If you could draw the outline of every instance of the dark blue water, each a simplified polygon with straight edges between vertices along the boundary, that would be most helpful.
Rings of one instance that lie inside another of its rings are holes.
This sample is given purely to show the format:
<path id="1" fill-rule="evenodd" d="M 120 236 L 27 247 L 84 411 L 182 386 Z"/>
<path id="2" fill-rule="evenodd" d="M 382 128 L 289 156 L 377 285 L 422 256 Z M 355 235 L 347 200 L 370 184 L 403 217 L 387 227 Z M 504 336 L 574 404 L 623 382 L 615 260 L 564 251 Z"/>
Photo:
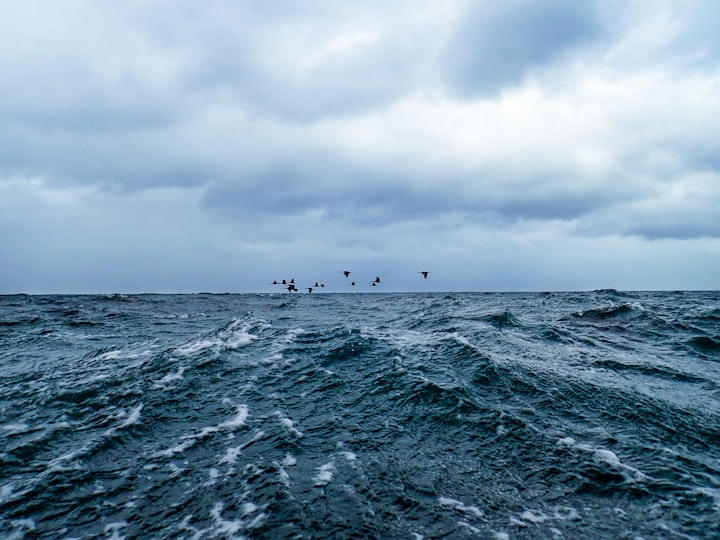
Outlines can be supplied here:
<path id="1" fill-rule="evenodd" d="M 641 538 L 720 538 L 720 292 L 624 293 L 610 290 L 588 293 L 534 294 L 339 294 L 83 296 L 0 296 L 0 538 Z"/>

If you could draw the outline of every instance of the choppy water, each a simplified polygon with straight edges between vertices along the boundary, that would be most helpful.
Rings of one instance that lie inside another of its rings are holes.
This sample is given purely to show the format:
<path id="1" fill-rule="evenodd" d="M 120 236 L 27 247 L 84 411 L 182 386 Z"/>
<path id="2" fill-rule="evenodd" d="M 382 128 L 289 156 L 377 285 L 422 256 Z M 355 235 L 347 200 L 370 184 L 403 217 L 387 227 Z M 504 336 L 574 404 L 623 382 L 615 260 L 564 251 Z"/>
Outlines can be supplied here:
<path id="1" fill-rule="evenodd" d="M 634 293 L 598 291 L 590 293 L 534 294 L 399 294 L 51 296 L 0 296 L 0 537 L 19 538 L 720 538 L 720 292 Z"/>

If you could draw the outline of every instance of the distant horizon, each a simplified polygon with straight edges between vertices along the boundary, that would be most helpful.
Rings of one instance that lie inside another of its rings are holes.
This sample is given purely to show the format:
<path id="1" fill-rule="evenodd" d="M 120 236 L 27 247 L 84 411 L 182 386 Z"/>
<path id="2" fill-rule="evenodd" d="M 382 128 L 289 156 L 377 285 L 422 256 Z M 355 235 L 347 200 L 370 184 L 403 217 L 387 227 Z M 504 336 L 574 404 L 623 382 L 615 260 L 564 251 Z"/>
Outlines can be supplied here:
<path id="1" fill-rule="evenodd" d="M 255 291 L 211 291 L 207 290 L 168 292 L 50 292 L 36 292 L 32 293 L 20 292 L 12 292 L 0 293 L 0 296 L 128 296 L 155 295 L 159 296 L 168 295 L 227 295 L 258 294 L 291 295 L 295 296 L 303 295 L 344 294 L 479 294 L 558 294 L 617 292 L 622 293 L 713 293 L 720 292 L 720 289 L 630 289 L 601 288 L 597 289 L 562 289 L 512 290 L 367 290 L 342 291 L 336 290 L 320 290 L 310 293 L 300 290 L 296 292 L 259 290 Z"/>

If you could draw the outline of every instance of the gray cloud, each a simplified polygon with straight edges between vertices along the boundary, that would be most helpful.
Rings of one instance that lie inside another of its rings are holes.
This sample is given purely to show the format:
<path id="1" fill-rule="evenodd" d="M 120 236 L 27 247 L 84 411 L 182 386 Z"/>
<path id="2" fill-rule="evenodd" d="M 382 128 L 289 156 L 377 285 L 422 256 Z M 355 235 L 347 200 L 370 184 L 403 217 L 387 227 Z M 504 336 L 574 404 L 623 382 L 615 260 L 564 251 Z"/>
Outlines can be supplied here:
<path id="1" fill-rule="evenodd" d="M 130 290 L 159 280 L 129 277 L 134 260 L 183 291 L 202 281 L 210 260 L 213 278 L 230 287 L 240 266 L 259 276 L 268 268 L 296 264 L 309 274 L 314 260 L 332 267 L 348 260 L 363 269 L 387 263 L 389 276 L 402 265 L 431 263 L 459 283 L 471 283 L 476 268 L 517 289 L 525 266 L 544 267 L 531 286 L 572 275 L 544 261 L 548 253 L 578 272 L 582 263 L 563 257 L 568 245 L 601 268 L 595 245 L 619 253 L 632 249 L 674 269 L 672 249 L 687 245 L 686 259 L 711 264 L 717 252 L 720 160 L 714 120 L 720 113 L 717 61 L 720 41 L 710 21 L 719 8 L 713 3 L 590 2 L 513 0 L 505 3 L 376 1 L 361 4 L 289 1 L 256 3 L 127 2 L 110 6 L 86 0 L 63 3 L 35 0 L 6 8 L 0 26 L 0 249 L 18 290 L 25 276 L 58 290 L 62 282 L 110 289 L 114 280 Z M 188 271 L 186 275 L 171 266 L 173 257 Z"/>
<path id="2" fill-rule="evenodd" d="M 469 97 L 495 94 L 506 87 L 520 84 L 531 69 L 541 67 L 566 55 L 578 47 L 592 42 L 605 34 L 595 2 L 576 2 L 572 0 L 514 0 L 490 4 L 469 2 L 458 26 L 442 54 L 441 63 L 453 91 L 463 96 Z"/>

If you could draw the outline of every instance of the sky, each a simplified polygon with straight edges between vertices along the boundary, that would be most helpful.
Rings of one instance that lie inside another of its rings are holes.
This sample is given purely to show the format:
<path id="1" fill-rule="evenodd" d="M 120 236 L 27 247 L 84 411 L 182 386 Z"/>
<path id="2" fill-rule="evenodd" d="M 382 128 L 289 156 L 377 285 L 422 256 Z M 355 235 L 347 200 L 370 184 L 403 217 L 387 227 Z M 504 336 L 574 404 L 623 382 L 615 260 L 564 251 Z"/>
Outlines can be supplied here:
<path id="1" fill-rule="evenodd" d="M 280 292 L 271 281 L 294 278 L 299 287 L 325 282 L 324 291 L 499 291 L 720 289 L 720 4 L 714 0 L 662 0 L 344 1 L 130 0 L 119 2 L 84 0 L 0 1 L 0 293 Z M 369 286 L 376 275 L 383 279 L 379 287 Z"/>

